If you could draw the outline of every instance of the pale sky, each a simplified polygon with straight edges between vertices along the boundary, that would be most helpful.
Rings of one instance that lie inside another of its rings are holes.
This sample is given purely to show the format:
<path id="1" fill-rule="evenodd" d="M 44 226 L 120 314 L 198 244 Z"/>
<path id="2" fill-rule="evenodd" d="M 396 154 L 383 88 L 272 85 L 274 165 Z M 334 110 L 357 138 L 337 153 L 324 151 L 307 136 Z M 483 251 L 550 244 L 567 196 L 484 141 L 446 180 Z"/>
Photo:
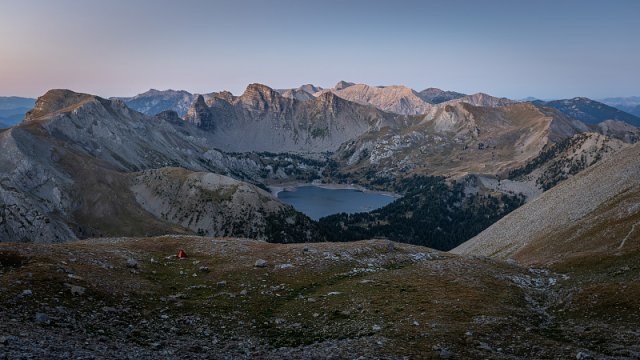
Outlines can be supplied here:
<path id="1" fill-rule="evenodd" d="M 193 92 L 229 90 L 238 95 L 249 83 L 258 82 L 276 88 L 296 87 L 307 82 L 329 88 L 340 80 L 379 85 L 403 84 L 418 90 L 434 87 L 468 93 L 481 92 L 513 98 L 531 96 L 546 98 L 629 96 L 640 95 L 640 1 L 561 1 L 471 1 L 281 0 L 262 1 L 66 0 L 0 0 L 0 96 L 38 96 L 51 88 L 64 88 L 105 96 L 130 96 L 150 89 L 182 89 Z"/>

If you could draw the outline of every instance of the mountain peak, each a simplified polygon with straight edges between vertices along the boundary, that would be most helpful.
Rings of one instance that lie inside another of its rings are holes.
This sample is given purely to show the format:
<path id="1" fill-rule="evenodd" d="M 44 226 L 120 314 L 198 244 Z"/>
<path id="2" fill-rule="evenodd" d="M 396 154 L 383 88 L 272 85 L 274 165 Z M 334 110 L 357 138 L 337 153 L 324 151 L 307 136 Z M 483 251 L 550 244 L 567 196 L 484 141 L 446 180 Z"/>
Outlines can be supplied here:
<path id="1" fill-rule="evenodd" d="M 371 105 L 381 110 L 398 114 L 409 115 L 423 114 L 427 112 L 431 109 L 432 105 L 424 100 L 413 90 L 405 86 L 400 85 L 382 86 L 371 86 L 364 84 L 353 84 L 345 88 L 339 90 L 336 88 L 329 90 L 344 99 L 361 104 Z"/>
<path id="2" fill-rule="evenodd" d="M 49 115 L 60 112 L 67 112 L 72 111 L 84 104 L 90 101 L 100 99 L 99 97 L 93 95 L 78 93 L 65 89 L 52 89 L 37 99 L 36 103 L 33 109 L 26 113 L 25 121 L 32 121 L 37 120 Z"/>
<path id="3" fill-rule="evenodd" d="M 461 102 L 467 103 L 475 106 L 488 107 L 499 107 L 512 105 L 517 103 L 516 101 L 505 98 L 494 97 L 494 96 L 484 93 L 480 92 L 474 94 L 465 96 L 446 102 L 448 104 L 454 103 Z"/>
<path id="4" fill-rule="evenodd" d="M 252 84 L 248 85 L 245 91 L 240 97 L 241 101 L 254 100 L 258 100 L 270 102 L 281 96 L 275 91 L 275 90 L 265 85 L 257 83 Z"/>
<path id="5" fill-rule="evenodd" d="M 424 100 L 430 103 L 434 104 L 438 104 L 444 102 L 461 98 L 467 95 L 452 91 L 445 91 L 438 88 L 430 87 L 419 92 L 418 95 Z"/>
<path id="6" fill-rule="evenodd" d="M 301 86 L 298 89 L 306 92 L 310 94 L 313 94 L 319 91 L 323 90 L 322 87 L 316 86 L 312 84 L 305 84 Z"/>
<path id="7" fill-rule="evenodd" d="M 253 83 L 248 85 L 244 92 L 242 96 L 254 94 L 256 93 L 261 94 L 266 94 L 270 95 L 276 92 L 275 91 L 275 90 L 266 85 L 258 83 Z"/>
<path id="8" fill-rule="evenodd" d="M 241 96 L 236 100 L 253 109 L 263 111 L 274 105 L 277 106 L 284 100 L 290 100 L 283 97 L 275 90 L 263 84 L 254 83 L 249 85 Z"/>
<path id="9" fill-rule="evenodd" d="M 348 87 L 355 85 L 355 83 L 349 82 L 347 82 L 343 80 L 339 81 L 334 87 L 335 90 L 341 90 Z"/>

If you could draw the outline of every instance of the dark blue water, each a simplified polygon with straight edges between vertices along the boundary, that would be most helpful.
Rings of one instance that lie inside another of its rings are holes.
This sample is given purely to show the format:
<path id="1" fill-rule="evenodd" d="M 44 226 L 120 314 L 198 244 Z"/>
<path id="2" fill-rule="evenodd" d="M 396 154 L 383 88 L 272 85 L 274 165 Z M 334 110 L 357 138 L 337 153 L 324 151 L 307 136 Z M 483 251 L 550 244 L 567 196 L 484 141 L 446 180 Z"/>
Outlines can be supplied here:
<path id="1" fill-rule="evenodd" d="M 296 188 L 292 191 L 282 191 L 278 193 L 278 198 L 285 203 L 290 204 L 299 211 L 316 220 L 322 217 L 343 212 L 347 213 L 368 212 L 384 206 L 394 201 L 396 198 L 392 196 L 373 192 L 363 192 L 358 190 L 348 189 L 328 189 L 315 186 L 302 186 Z"/>

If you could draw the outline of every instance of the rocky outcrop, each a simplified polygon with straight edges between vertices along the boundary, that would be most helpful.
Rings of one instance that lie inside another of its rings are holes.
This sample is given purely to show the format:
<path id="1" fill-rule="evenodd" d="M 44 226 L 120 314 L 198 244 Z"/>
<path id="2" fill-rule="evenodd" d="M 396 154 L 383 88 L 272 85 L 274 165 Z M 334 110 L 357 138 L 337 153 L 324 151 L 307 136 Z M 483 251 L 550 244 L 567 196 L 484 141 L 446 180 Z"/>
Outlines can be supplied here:
<path id="1" fill-rule="evenodd" d="M 630 143 L 634 143 L 640 141 L 640 129 L 627 123 L 622 121 L 610 120 L 606 120 L 601 122 L 594 126 L 597 131 L 602 134 L 613 138 L 620 139 L 625 142 Z"/>
<path id="2" fill-rule="evenodd" d="M 310 219 L 294 211 L 291 207 L 280 202 L 269 193 L 252 185 L 221 175 L 209 173 L 193 172 L 180 168 L 152 169 L 134 176 L 132 188 L 137 202 L 146 210 L 158 218 L 181 226 L 201 235 L 216 236 L 231 236 L 279 242 L 296 242 L 319 241 L 318 233 Z M 280 233 L 270 232 L 271 227 L 277 222 L 288 224 Z"/>
<path id="3" fill-rule="evenodd" d="M 556 143 L 549 144 L 540 154 L 523 166 L 509 171 L 508 178 L 522 183 L 528 183 L 542 191 L 546 191 L 561 182 L 602 160 L 611 156 L 629 145 L 629 143 L 597 133 L 587 132 L 574 135 Z"/>
<path id="4" fill-rule="evenodd" d="M 209 108 L 205 102 L 203 96 L 199 95 L 194 102 L 187 112 L 185 118 L 200 128 L 206 130 L 210 130 L 214 129 L 215 125 L 212 114 L 209 110 Z"/>

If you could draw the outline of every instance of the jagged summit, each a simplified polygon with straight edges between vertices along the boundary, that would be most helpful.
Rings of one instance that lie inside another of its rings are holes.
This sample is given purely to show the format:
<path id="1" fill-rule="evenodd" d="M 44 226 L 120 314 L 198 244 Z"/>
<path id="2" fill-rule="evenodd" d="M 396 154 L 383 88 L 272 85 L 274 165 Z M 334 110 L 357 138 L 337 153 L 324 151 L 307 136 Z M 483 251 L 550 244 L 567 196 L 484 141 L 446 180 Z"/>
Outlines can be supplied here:
<path id="1" fill-rule="evenodd" d="M 210 130 L 214 128 L 214 123 L 213 118 L 205 101 L 203 95 L 198 95 L 196 99 L 191 106 L 186 114 L 185 118 L 190 119 L 192 123 L 205 130 Z"/>
<path id="2" fill-rule="evenodd" d="M 266 85 L 258 83 L 254 83 L 249 85 L 248 85 L 243 94 L 239 98 L 240 101 L 245 102 L 249 101 L 250 102 L 258 100 L 259 101 L 273 102 L 282 97 L 278 92 Z"/>

